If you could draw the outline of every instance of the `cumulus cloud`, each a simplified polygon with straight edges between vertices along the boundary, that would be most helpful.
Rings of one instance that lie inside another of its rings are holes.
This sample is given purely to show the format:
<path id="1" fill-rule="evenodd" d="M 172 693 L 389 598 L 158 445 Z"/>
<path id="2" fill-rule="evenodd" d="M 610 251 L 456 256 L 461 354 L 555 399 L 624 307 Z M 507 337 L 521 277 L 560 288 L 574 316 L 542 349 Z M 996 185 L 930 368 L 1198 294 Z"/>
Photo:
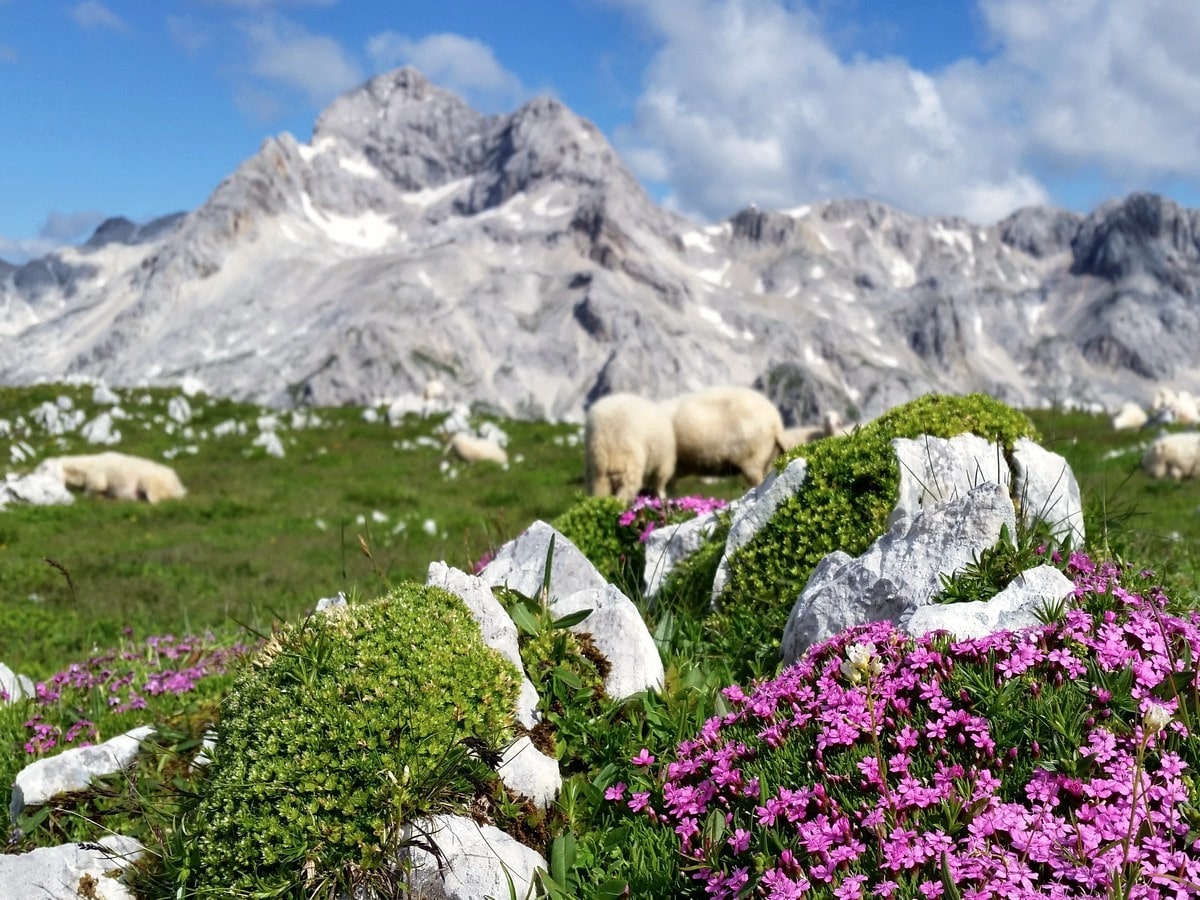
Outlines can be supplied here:
<path id="1" fill-rule="evenodd" d="M 526 97 L 528 93 L 520 78 L 500 65 L 489 46 L 477 40 L 450 33 L 431 34 L 417 40 L 391 31 L 374 35 L 367 43 L 367 53 L 377 72 L 405 65 L 413 65 L 432 81 L 467 98 L 476 105 L 488 108 L 506 108 Z"/>
<path id="2" fill-rule="evenodd" d="M 79 243 L 91 236 L 95 229 L 106 217 L 103 213 L 93 210 L 66 212 L 54 211 L 50 213 L 34 238 L 16 239 L 0 235 L 0 259 L 17 264 L 46 255 L 65 245 Z"/>
<path id="3" fill-rule="evenodd" d="M 633 123 L 617 139 L 637 173 L 666 187 L 669 202 L 687 212 L 718 219 L 751 202 L 767 207 L 784 207 L 826 197 L 869 196 L 921 215 L 955 213 L 990 223 L 1021 205 L 1048 201 L 1047 179 L 1077 172 L 1100 172 L 1116 191 L 1159 177 L 1195 180 L 1200 123 L 1200 7 L 1191 0 L 1081 0 L 1050 4 L 1037 0 L 980 0 L 980 19 L 991 43 L 987 60 L 964 59 L 937 71 L 922 72 L 900 57 L 839 54 L 811 7 L 781 0 L 611 0 L 640 19 L 659 46 L 646 72 Z"/>
<path id="4" fill-rule="evenodd" d="M 126 23 L 113 11 L 97 0 L 87 0 L 71 8 L 70 15 L 77 25 L 86 29 L 106 29 L 120 31 L 128 30 Z"/>
<path id="5" fill-rule="evenodd" d="M 281 20 L 267 20 L 247 24 L 244 30 L 250 45 L 251 55 L 250 67 L 253 74 L 271 83 L 301 92 L 312 105 L 324 106 L 341 93 L 355 86 L 364 79 L 358 64 L 335 39 L 312 34 L 295 24 Z"/>

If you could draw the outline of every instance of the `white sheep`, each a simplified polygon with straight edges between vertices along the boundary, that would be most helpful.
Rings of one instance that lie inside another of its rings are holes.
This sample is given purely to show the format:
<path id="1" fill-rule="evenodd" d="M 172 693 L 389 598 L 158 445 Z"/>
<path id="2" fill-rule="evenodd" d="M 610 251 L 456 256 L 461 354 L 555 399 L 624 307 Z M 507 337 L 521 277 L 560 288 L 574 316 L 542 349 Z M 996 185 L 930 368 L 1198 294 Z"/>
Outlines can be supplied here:
<path id="1" fill-rule="evenodd" d="M 836 411 L 830 410 L 825 413 L 820 425 L 801 425 L 785 428 L 781 434 L 780 443 L 784 451 L 821 439 L 834 436 L 843 436 L 849 434 L 853 429 L 854 425 L 847 425 Z"/>
<path id="2" fill-rule="evenodd" d="M 53 475 L 69 488 L 82 489 L 85 493 L 124 500 L 143 500 L 150 503 L 157 503 L 163 500 L 182 498 L 187 493 L 176 472 L 168 466 L 145 458 L 112 451 L 97 454 L 53 457 L 44 460 L 38 467 L 36 472 Z"/>
<path id="3" fill-rule="evenodd" d="M 1110 419 L 1111 425 L 1114 430 L 1138 429 L 1144 426 L 1150 418 L 1138 404 L 1127 400 Z"/>
<path id="4" fill-rule="evenodd" d="M 1159 436 L 1153 441 L 1145 452 L 1141 463 L 1144 471 L 1153 478 L 1160 479 L 1169 477 L 1177 480 L 1200 475 L 1200 432 L 1181 432 Z"/>
<path id="5" fill-rule="evenodd" d="M 1160 422 L 1172 422 L 1182 424 L 1200 424 L 1200 407 L 1191 393 L 1185 390 L 1177 392 L 1169 388 L 1162 388 L 1156 394 L 1151 405 L 1151 410 L 1154 419 Z"/>
<path id="6" fill-rule="evenodd" d="M 452 436 L 447 445 L 447 450 L 454 453 L 458 458 L 466 462 L 492 461 L 507 468 L 508 460 L 506 451 L 495 440 L 485 437 L 479 437 L 469 432 L 459 431 Z"/>
<path id="7" fill-rule="evenodd" d="M 778 409 L 766 396 L 752 389 L 736 387 L 716 387 L 682 395 L 664 403 L 664 408 L 670 410 L 675 437 L 677 474 L 717 475 L 740 472 L 749 484 L 756 485 L 764 479 L 775 457 L 784 450 L 784 426 Z"/>
<path id="8" fill-rule="evenodd" d="M 615 496 L 628 504 L 644 489 L 652 490 L 659 498 L 666 497 L 666 488 L 675 471 L 675 437 L 668 411 L 653 401 L 627 393 L 615 393 L 597 400 L 588 410 L 585 421 L 585 480 L 589 493 L 595 496 Z"/>

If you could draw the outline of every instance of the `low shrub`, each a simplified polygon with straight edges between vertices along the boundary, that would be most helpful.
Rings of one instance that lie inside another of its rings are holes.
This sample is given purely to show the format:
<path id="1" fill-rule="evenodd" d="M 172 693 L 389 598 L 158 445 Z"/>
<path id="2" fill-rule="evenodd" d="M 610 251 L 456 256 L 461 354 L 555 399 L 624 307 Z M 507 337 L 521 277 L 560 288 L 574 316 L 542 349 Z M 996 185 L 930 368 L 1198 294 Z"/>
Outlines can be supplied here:
<path id="1" fill-rule="evenodd" d="M 278 633 L 235 681 L 224 702 L 211 776 L 189 824 L 190 840 L 178 846 L 186 858 L 166 860 L 184 892 L 199 896 L 230 896 L 244 891 L 273 896 L 309 897 L 343 889 L 374 890 L 403 878 L 395 860 L 405 822 L 445 810 L 463 808 L 481 786 L 481 766 L 467 749 L 482 739 L 491 748 L 510 739 L 518 682 L 516 668 L 483 643 L 479 627 L 460 599 L 438 588 L 405 583 L 378 600 L 311 617 Z"/>

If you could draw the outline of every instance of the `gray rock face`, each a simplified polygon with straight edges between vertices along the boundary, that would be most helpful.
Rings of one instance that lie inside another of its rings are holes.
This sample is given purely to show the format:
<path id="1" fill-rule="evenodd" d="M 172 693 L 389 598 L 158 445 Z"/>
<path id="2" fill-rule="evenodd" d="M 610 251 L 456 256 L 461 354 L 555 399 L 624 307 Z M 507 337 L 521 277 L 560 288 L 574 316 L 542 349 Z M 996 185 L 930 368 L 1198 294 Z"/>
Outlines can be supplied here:
<path id="1" fill-rule="evenodd" d="M 552 614 L 558 618 L 586 609 L 593 611 L 586 619 L 570 628 L 573 632 L 590 634 L 597 648 L 609 661 L 611 668 L 605 682 L 605 690 L 611 697 L 622 699 L 639 691 L 661 687 L 664 675 L 661 657 L 635 605 L 616 588 L 608 584 L 587 558 L 563 535 L 544 522 L 537 521 L 515 539 L 502 546 L 480 575 L 481 581 L 490 586 L 506 585 L 527 596 L 537 597 L 541 590 L 549 543 L 554 538 L 554 550 L 547 601 Z"/>
<path id="2" fill-rule="evenodd" d="M 138 752 L 141 741 L 155 731 L 152 726 L 142 726 L 94 746 L 67 749 L 58 755 L 37 760 L 20 771 L 13 784 L 10 802 L 10 818 L 14 819 L 25 809 L 43 805 L 59 795 L 86 789 L 95 778 L 116 773 L 132 763 Z"/>
<path id="3" fill-rule="evenodd" d="M 607 583 L 593 565 L 567 538 L 545 522 L 538 520 L 533 523 L 519 536 L 501 547 L 478 577 L 489 587 L 506 586 L 528 597 L 537 597 L 542 588 L 549 546 L 552 537 L 554 542 L 549 589 L 550 598 L 561 598 L 585 589 L 603 589 Z"/>
<path id="4" fill-rule="evenodd" d="M 1050 566 L 1040 566 L 1018 575 L 1005 589 L 989 600 L 919 606 L 900 619 L 899 626 L 914 637 L 937 631 L 946 631 L 959 640 L 982 637 L 1000 631 L 1015 631 L 1039 626 L 1038 612 L 1068 596 L 1074 589 L 1073 583 L 1057 569 Z"/>
<path id="5" fill-rule="evenodd" d="M 856 560 L 839 551 L 824 558 L 814 570 L 790 614 L 782 641 L 783 664 L 793 663 L 809 646 L 853 625 L 886 620 L 898 622 L 917 607 L 927 605 L 931 597 L 942 589 L 940 576 L 953 574 L 998 540 L 1004 525 L 1012 535 L 1015 529 L 1015 512 L 1005 487 L 984 482 L 957 499 L 898 520 Z"/>
<path id="6" fill-rule="evenodd" d="M 34 696 L 35 688 L 32 680 L 28 676 L 16 673 L 5 664 L 0 663 L 0 705 L 15 702 L 26 697 Z"/>
<path id="7" fill-rule="evenodd" d="M 678 524 L 659 527 L 650 533 L 645 541 L 644 592 L 647 599 L 656 596 L 668 577 L 681 562 L 697 551 L 712 534 L 716 525 L 717 518 L 714 512 Z"/>
<path id="8" fill-rule="evenodd" d="M 1064 458 L 1023 437 L 1017 441 L 1013 453 L 1013 494 L 1020 506 L 1022 517 L 1027 524 L 1039 519 L 1049 524 L 1055 537 L 1061 540 L 1069 538 L 1074 548 L 1082 547 L 1086 538 L 1080 488 L 1073 472 Z"/>
<path id="9" fill-rule="evenodd" d="M 439 849 L 441 858 L 414 844 L 405 851 L 411 864 L 410 891 L 414 900 L 478 900 L 485 897 L 501 898 L 510 896 L 506 871 L 514 886 L 518 897 L 531 896 L 536 869 L 547 869 L 546 861 L 534 851 L 493 826 L 477 824 L 466 816 L 442 815 L 409 826 L 408 832 L 415 839 L 432 842 Z"/>
<path id="10" fill-rule="evenodd" d="M 455 399 L 509 415 L 578 420 L 588 400 L 619 389 L 662 397 L 718 383 L 761 384 L 791 420 L 808 420 L 828 408 L 864 419 L 924 392 L 984 391 L 1022 406 L 1070 398 L 1115 407 L 1123 400 L 1145 401 L 1161 379 L 1200 394 L 1193 350 L 1200 338 L 1198 214 L 1151 195 L 1134 195 L 1082 217 L 1054 209 L 1027 209 L 985 228 L 954 217 L 916 218 L 868 201 L 831 201 L 787 211 L 744 210 L 723 223 L 701 226 L 654 205 L 597 129 L 551 98 L 539 98 L 508 115 L 484 116 L 410 69 L 383 74 L 339 98 L 322 113 L 307 144 L 280 134 L 228 176 L 198 210 L 138 227 L 127 221 L 106 221 L 87 244 L 1 271 L 0 384 L 82 372 L 124 385 L 198 377 L 215 393 L 267 403 L 371 403 L 418 395 L 431 378 L 441 379 Z"/>
<path id="11" fill-rule="evenodd" d="M 51 848 L 40 848 L 20 855 L 0 855 L 0 887 L 6 900 L 77 900 L 83 896 L 100 900 L 134 900 L 134 895 L 120 879 L 124 869 L 137 860 L 144 852 L 142 845 L 134 839 L 120 836 L 105 836 L 94 845 L 67 844 Z"/>

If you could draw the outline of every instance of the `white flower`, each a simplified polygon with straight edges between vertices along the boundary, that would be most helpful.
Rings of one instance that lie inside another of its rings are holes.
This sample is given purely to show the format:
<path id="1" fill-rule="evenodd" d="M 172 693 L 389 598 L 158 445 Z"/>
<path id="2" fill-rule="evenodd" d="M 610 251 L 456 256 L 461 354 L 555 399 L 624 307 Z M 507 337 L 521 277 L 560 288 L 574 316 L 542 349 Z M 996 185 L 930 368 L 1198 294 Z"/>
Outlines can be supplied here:
<path id="1" fill-rule="evenodd" d="M 841 663 L 841 672 L 852 684 L 857 684 L 865 677 L 879 675 L 882 671 L 882 664 L 876 655 L 876 649 L 874 643 L 859 644 L 852 644 L 846 648 L 847 659 Z"/>
<path id="2" fill-rule="evenodd" d="M 1173 718 L 1172 714 L 1167 708 L 1152 702 L 1147 705 L 1143 715 L 1143 729 L 1147 735 L 1154 734 L 1162 730 Z"/>

